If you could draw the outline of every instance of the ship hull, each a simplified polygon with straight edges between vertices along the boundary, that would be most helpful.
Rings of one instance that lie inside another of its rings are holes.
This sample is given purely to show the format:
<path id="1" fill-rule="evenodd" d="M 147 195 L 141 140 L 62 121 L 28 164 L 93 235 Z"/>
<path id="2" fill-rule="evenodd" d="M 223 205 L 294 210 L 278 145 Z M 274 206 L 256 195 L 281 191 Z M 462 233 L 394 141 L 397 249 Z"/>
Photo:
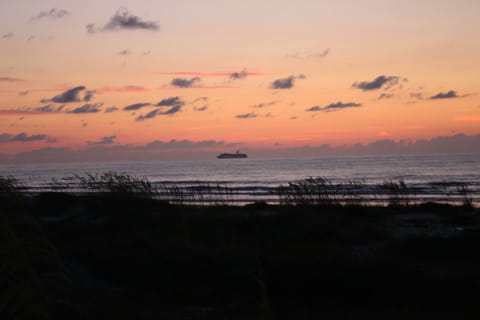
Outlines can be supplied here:
<path id="1" fill-rule="evenodd" d="M 248 158 L 247 154 L 235 153 L 237 154 L 229 154 L 225 153 L 217 156 L 218 159 L 241 159 Z"/>

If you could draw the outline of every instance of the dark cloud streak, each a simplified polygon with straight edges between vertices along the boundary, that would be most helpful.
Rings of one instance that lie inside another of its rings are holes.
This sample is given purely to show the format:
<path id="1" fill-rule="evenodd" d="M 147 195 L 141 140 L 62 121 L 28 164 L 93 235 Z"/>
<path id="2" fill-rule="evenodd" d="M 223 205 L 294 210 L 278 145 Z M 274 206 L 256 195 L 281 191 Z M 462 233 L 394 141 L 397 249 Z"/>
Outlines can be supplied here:
<path id="1" fill-rule="evenodd" d="M 278 90 L 290 89 L 294 87 L 295 81 L 297 79 L 305 79 L 305 75 L 301 74 L 297 76 L 292 75 L 286 78 L 276 79 L 278 80 L 273 81 L 270 87 L 271 89 Z"/>
<path id="2" fill-rule="evenodd" d="M 314 106 L 310 108 L 306 109 L 306 111 L 311 112 L 319 112 L 317 111 L 330 112 L 348 108 L 355 108 L 363 106 L 361 105 L 363 104 L 351 102 L 347 103 L 340 102 L 336 102 L 323 107 L 319 106 Z"/>
<path id="3" fill-rule="evenodd" d="M 125 111 L 135 111 L 140 109 L 152 105 L 149 103 L 136 103 L 123 107 L 124 112 Z"/>
<path id="4" fill-rule="evenodd" d="M 186 102 L 182 101 L 180 97 L 176 96 L 174 97 L 170 97 L 162 100 L 155 105 L 159 107 L 163 106 L 167 106 L 182 105 L 182 107 L 185 103 Z"/>
<path id="5" fill-rule="evenodd" d="M 87 141 L 86 143 L 90 146 L 106 145 L 113 144 L 115 143 L 116 135 L 111 135 L 113 136 L 108 136 L 104 137 L 99 140 L 95 141 Z"/>
<path id="6" fill-rule="evenodd" d="M 95 91 L 86 91 L 83 97 L 82 98 L 80 93 L 86 89 L 86 87 L 84 86 L 77 86 L 62 93 L 50 99 L 43 99 L 42 98 L 41 103 L 47 103 L 51 102 L 58 103 L 67 103 L 82 102 L 86 102 L 90 101 L 93 97 L 95 93 Z"/>
<path id="7" fill-rule="evenodd" d="M 253 108 L 263 108 L 275 105 L 279 102 L 277 101 L 272 101 L 270 102 L 264 103 L 260 103 L 253 106 Z"/>
<path id="8" fill-rule="evenodd" d="M 101 108 L 102 104 L 85 104 L 81 106 L 68 111 L 68 113 L 75 114 L 82 114 L 93 113 L 97 113 L 101 111 L 100 106 Z"/>
<path id="9" fill-rule="evenodd" d="M 449 90 L 451 91 L 445 92 L 446 93 L 441 92 L 435 95 L 430 97 L 431 100 L 448 99 L 452 99 L 461 97 L 457 94 L 457 92 L 453 90 Z"/>
<path id="10" fill-rule="evenodd" d="M 195 83 L 199 82 L 202 80 L 198 77 L 194 77 L 189 79 L 183 78 L 175 78 L 171 80 L 171 85 L 176 87 L 183 88 L 188 88 L 192 87 Z"/>
<path id="11" fill-rule="evenodd" d="M 155 109 L 143 115 L 138 116 L 135 120 L 138 122 L 144 121 L 150 119 L 152 119 L 158 116 L 170 116 L 175 114 L 181 111 L 183 105 L 179 104 L 178 105 L 174 105 L 170 108 L 169 109 L 164 111 L 161 109 Z"/>
<path id="12" fill-rule="evenodd" d="M 356 82 L 351 86 L 358 89 L 359 89 L 363 91 L 368 91 L 377 90 L 383 88 L 389 89 L 393 86 L 397 85 L 399 82 L 400 78 L 396 76 L 389 76 L 381 75 L 376 78 L 372 81 L 368 81 Z"/>
<path id="13" fill-rule="evenodd" d="M 245 79 L 248 75 L 248 73 L 246 69 L 241 70 L 243 71 L 238 72 L 234 72 L 230 74 L 229 78 L 232 80 Z"/>
<path id="14" fill-rule="evenodd" d="M 241 114 L 234 116 L 238 119 L 251 119 L 256 118 L 259 116 L 255 113 L 251 112 L 252 113 Z"/>
<path id="15" fill-rule="evenodd" d="M 49 143 L 57 142 L 56 141 L 56 139 L 45 134 L 38 134 L 28 135 L 27 133 L 23 132 L 15 135 L 7 133 L 1 133 L 0 136 L 0 143 L 19 142 L 24 143 L 28 142 L 41 141 L 45 141 Z"/>

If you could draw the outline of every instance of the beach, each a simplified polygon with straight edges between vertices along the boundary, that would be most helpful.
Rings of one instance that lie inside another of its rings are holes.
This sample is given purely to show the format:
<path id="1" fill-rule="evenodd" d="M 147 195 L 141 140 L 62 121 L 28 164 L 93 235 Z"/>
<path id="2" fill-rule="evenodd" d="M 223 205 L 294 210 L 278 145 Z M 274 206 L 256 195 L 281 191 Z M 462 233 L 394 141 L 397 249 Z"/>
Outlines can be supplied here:
<path id="1" fill-rule="evenodd" d="M 2 314 L 8 315 L 6 319 L 34 318 L 39 319 L 159 319 L 345 319 L 353 316 L 377 319 L 474 318 L 478 313 L 476 297 L 480 285 L 478 249 L 480 242 L 480 222 L 478 209 L 471 206 L 428 203 L 410 205 L 392 204 L 386 206 L 325 204 L 309 205 L 271 205 L 259 202 L 241 206 L 210 205 L 206 206 L 180 205 L 130 194 L 113 192 L 82 196 L 58 192 L 44 192 L 31 197 L 3 193 L 1 210 L 2 296 Z"/>

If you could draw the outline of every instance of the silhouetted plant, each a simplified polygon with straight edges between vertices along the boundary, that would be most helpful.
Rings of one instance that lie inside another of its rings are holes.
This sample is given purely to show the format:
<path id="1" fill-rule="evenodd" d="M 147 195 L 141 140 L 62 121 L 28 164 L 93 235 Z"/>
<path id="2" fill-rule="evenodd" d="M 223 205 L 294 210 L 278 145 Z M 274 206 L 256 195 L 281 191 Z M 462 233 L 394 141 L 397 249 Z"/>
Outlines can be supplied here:
<path id="1" fill-rule="evenodd" d="M 22 191 L 25 190 L 25 186 L 18 180 L 12 176 L 0 176 L 0 209 L 2 206 L 7 207 L 17 207 L 22 204 L 23 195 Z"/>
<path id="2" fill-rule="evenodd" d="M 23 184 L 19 183 L 21 182 L 12 176 L 0 176 L 0 193 L 1 195 L 14 194 L 21 192 L 24 188 Z"/>
<path id="3" fill-rule="evenodd" d="M 467 184 L 459 184 L 457 187 L 457 192 L 461 195 L 462 199 L 462 204 L 464 207 L 471 208 L 473 207 L 473 201 L 469 188 Z"/>
<path id="4" fill-rule="evenodd" d="M 345 183 L 346 184 L 342 184 L 338 187 L 340 187 L 342 191 L 342 195 L 344 199 L 346 204 L 351 205 L 363 205 L 367 203 L 364 194 L 367 186 L 364 180 L 350 180 Z"/>
<path id="5" fill-rule="evenodd" d="M 168 184 L 164 184 L 160 186 L 160 192 L 159 192 L 161 201 L 162 200 L 164 200 L 172 204 L 183 206 L 185 204 L 186 196 L 185 192 L 184 192 L 183 188 L 180 187 L 176 185 Z"/>
<path id="6" fill-rule="evenodd" d="M 102 174 L 95 174 L 87 173 L 83 176 L 79 175 L 75 175 L 66 179 L 76 181 L 80 189 L 85 191 L 100 194 L 105 194 L 115 196 L 122 196 L 144 198 L 155 198 L 157 194 L 157 190 L 152 185 L 147 178 L 140 178 L 133 175 L 119 173 L 110 171 Z"/>
<path id="7" fill-rule="evenodd" d="M 388 200 L 390 205 L 402 205 L 409 206 L 411 202 L 412 191 L 410 189 L 403 180 L 396 181 L 390 180 L 386 180 L 381 186 L 384 192 L 386 192 L 388 196 Z"/>
<path id="8" fill-rule="evenodd" d="M 66 182 L 68 181 L 68 177 L 66 178 L 59 179 L 55 178 L 51 178 L 46 184 L 48 187 L 50 191 L 57 192 L 65 192 L 70 191 L 71 187 L 72 187 L 70 183 Z"/>
<path id="9" fill-rule="evenodd" d="M 337 188 L 325 177 L 320 177 L 314 178 L 310 177 L 305 179 L 294 182 L 289 182 L 288 186 L 280 186 L 277 190 L 281 203 L 292 205 L 330 205 L 339 204 Z"/>

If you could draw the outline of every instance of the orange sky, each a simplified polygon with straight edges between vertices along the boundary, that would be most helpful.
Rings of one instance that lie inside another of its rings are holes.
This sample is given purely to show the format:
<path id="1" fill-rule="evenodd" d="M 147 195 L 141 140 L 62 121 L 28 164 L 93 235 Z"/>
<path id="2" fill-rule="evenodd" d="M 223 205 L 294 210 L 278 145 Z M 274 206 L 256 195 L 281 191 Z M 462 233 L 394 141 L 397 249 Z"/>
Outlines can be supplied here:
<path id="1" fill-rule="evenodd" d="M 43 148 L 81 150 L 98 147 L 140 150 L 153 141 L 186 141 L 213 153 L 233 149 L 272 149 L 329 144 L 333 147 L 360 143 L 365 144 L 384 139 L 413 141 L 460 134 L 474 136 L 480 133 L 479 59 L 480 51 L 480 3 L 475 0 L 449 1 L 351 0 L 329 1 L 230 1 L 210 0 L 195 2 L 183 0 L 159 1 L 82 1 L 35 1 L 19 0 L 0 2 L 0 153 L 10 156 Z M 170 151 L 174 144 L 168 144 L 163 151 Z M 201 141 L 213 141 L 217 143 L 204 145 Z"/>

